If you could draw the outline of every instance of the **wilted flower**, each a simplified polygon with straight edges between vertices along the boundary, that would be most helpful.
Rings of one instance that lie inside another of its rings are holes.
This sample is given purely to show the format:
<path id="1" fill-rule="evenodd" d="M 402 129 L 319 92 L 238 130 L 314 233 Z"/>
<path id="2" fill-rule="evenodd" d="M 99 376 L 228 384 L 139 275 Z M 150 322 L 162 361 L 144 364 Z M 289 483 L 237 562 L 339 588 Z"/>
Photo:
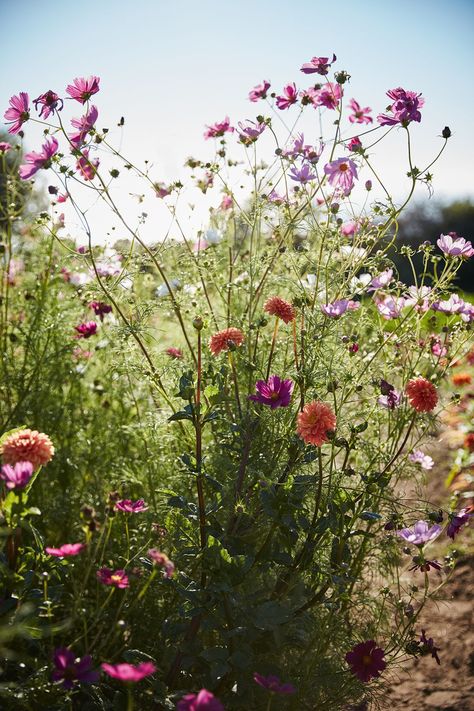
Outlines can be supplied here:
<path id="1" fill-rule="evenodd" d="M 99 673 L 92 670 L 92 659 L 90 655 L 85 655 L 82 659 L 77 657 L 72 651 L 66 648 L 58 648 L 54 651 L 53 660 L 55 667 L 52 673 L 51 679 L 55 682 L 61 682 L 63 687 L 67 689 L 72 689 L 76 683 L 96 683 L 99 679 Z"/>
<path id="2" fill-rule="evenodd" d="M 405 390 L 411 406 L 418 412 L 428 412 L 433 410 L 438 401 L 438 397 L 436 388 L 433 383 L 422 377 L 418 377 L 410 380 L 407 384 Z"/>
<path id="3" fill-rule="evenodd" d="M 217 122 L 210 126 L 206 126 L 206 130 L 204 133 L 204 137 L 206 140 L 212 138 L 221 137 L 227 132 L 233 132 L 234 128 L 230 124 L 230 120 L 227 115 L 222 122 Z"/>
<path id="4" fill-rule="evenodd" d="M 104 568 L 99 569 L 96 574 L 99 581 L 103 584 L 108 586 L 112 586 L 120 589 L 129 588 L 129 580 L 125 570 L 121 569 L 114 571 L 106 567 L 102 567 Z"/>
<path id="5" fill-rule="evenodd" d="M 358 302 L 346 299 L 337 300 L 330 304 L 321 305 L 321 311 L 327 316 L 331 318 L 338 318 L 344 314 L 348 310 L 355 310 L 360 307 L 360 303 Z"/>
<path id="6" fill-rule="evenodd" d="M 224 707 L 218 699 L 209 691 L 205 689 L 201 689 L 197 694 L 186 694 L 177 704 L 176 711 L 224 711 Z"/>
<path id="7" fill-rule="evenodd" d="M 164 573 L 164 577 L 168 579 L 172 577 L 175 571 L 175 567 L 174 563 L 170 560 L 166 554 L 154 548 L 148 550 L 148 556 L 150 557 L 154 564 L 163 567 Z"/>
<path id="8" fill-rule="evenodd" d="M 268 90 L 270 87 L 270 81 L 264 80 L 261 85 L 256 85 L 249 93 L 249 100 L 252 102 L 256 102 L 261 99 L 265 99 L 267 95 Z"/>
<path id="9" fill-rule="evenodd" d="M 437 245 L 444 254 L 448 256 L 459 256 L 464 258 L 468 258 L 474 255 L 474 249 L 471 242 L 457 236 L 456 233 L 450 233 L 447 235 L 441 234 L 440 238 L 437 241 Z"/>
<path id="10" fill-rule="evenodd" d="M 296 316 L 296 312 L 291 304 L 285 300 L 277 296 L 273 296 L 266 300 L 263 308 L 265 312 L 271 315 L 274 315 L 282 320 L 287 324 L 292 321 L 293 321 Z"/>
<path id="11" fill-rule="evenodd" d="M 311 74 L 315 73 L 319 74 L 323 76 L 327 75 L 330 67 L 336 60 L 336 56 L 334 53 L 331 62 L 328 57 L 314 57 L 308 62 L 303 64 L 300 71 L 306 74 Z"/>
<path id="12" fill-rule="evenodd" d="M 74 327 L 77 333 L 76 338 L 88 338 L 96 334 L 97 330 L 97 323 L 93 321 L 87 321 L 89 322 L 84 322 Z"/>
<path id="13" fill-rule="evenodd" d="M 8 133 L 15 134 L 21 130 L 21 126 L 30 118 L 29 95 L 25 92 L 20 92 L 19 95 L 12 96 L 9 101 L 10 107 L 4 114 L 7 123 L 11 124 L 8 129 Z"/>
<path id="14" fill-rule="evenodd" d="M 431 528 L 426 521 L 421 520 L 414 524 L 413 529 L 407 528 L 402 529 L 395 534 L 403 538 L 408 543 L 418 546 L 423 546 L 438 537 L 442 531 L 442 527 L 438 524 L 434 524 Z"/>
<path id="15" fill-rule="evenodd" d="M 46 139 L 46 142 L 42 146 L 42 151 L 39 153 L 33 151 L 24 155 L 25 164 L 20 165 L 19 170 L 19 175 L 22 180 L 26 180 L 30 178 L 41 169 L 46 169 L 51 166 L 52 158 L 56 153 L 58 149 L 58 141 L 53 137 L 50 139 Z"/>
<path id="16" fill-rule="evenodd" d="M 440 665 L 440 661 L 439 657 L 437 653 L 441 650 L 435 646 L 433 638 L 427 638 L 426 633 L 424 629 L 422 629 L 422 633 L 420 637 L 421 647 L 420 645 L 420 650 L 423 655 L 431 654 L 432 658 L 436 660 L 437 664 Z"/>
<path id="17" fill-rule="evenodd" d="M 85 141 L 89 132 L 94 126 L 98 117 L 98 110 L 95 106 L 91 106 L 88 112 L 83 116 L 79 118 L 75 118 L 71 119 L 72 126 L 78 130 L 76 132 L 68 134 L 69 141 L 75 149 L 79 149 Z"/>
<path id="18" fill-rule="evenodd" d="M 85 104 L 91 97 L 99 91 L 100 78 L 96 76 L 92 75 L 87 78 L 75 78 L 72 83 L 66 87 L 66 92 L 71 98 L 76 100 L 83 104 Z"/>
<path id="19" fill-rule="evenodd" d="M 298 94 L 297 89 L 295 83 L 286 85 L 283 89 L 283 94 L 276 97 L 276 105 L 280 110 L 284 110 L 289 108 L 289 107 L 297 102 Z"/>
<path id="20" fill-rule="evenodd" d="M 392 125 L 401 124 L 406 126 L 412 121 L 421 122 L 421 114 L 420 110 L 424 104 L 424 100 L 421 95 L 411 91 L 407 91 L 401 88 L 397 88 L 387 92 L 387 96 L 394 102 L 389 106 L 390 114 L 381 114 L 376 118 L 381 125 Z"/>
<path id="21" fill-rule="evenodd" d="M 462 526 L 466 525 L 474 514 L 474 506 L 468 506 L 455 513 L 451 515 L 451 518 L 446 531 L 447 534 L 453 541 L 458 533 Z"/>
<path id="22" fill-rule="evenodd" d="M 63 107 L 63 101 L 56 93 L 51 90 L 49 90 L 37 98 L 32 101 L 35 106 L 35 108 L 38 112 L 38 104 L 42 105 L 39 115 L 42 118 L 46 119 L 56 110 L 60 111 Z"/>
<path id="23" fill-rule="evenodd" d="M 138 513 L 142 512 L 147 511 L 149 507 L 145 503 L 143 499 L 141 499 L 134 501 L 127 499 L 123 500 L 115 502 L 115 509 L 122 512 L 129 513 Z"/>
<path id="24" fill-rule="evenodd" d="M 106 674 L 111 677 L 127 683 L 134 682 L 138 682 L 147 676 L 154 674 L 158 668 L 151 662 L 143 662 L 137 665 L 133 665 L 128 663 L 120 663 L 114 665 L 102 662 L 101 667 Z"/>
<path id="25" fill-rule="evenodd" d="M 214 334 L 210 338 L 209 345 L 212 355 L 217 356 L 223 351 L 226 351 L 234 347 L 239 347 L 244 342 L 244 334 L 238 329 L 234 327 L 230 327 Z"/>
<path id="26" fill-rule="evenodd" d="M 378 399 L 378 404 L 389 409 L 394 409 L 399 406 L 401 399 L 401 395 L 399 391 L 395 389 L 396 388 L 385 380 L 383 378 L 380 382 L 381 397 L 380 395 Z"/>
<path id="27" fill-rule="evenodd" d="M 289 406 L 294 386 L 293 380 L 289 379 L 282 380 L 276 375 L 271 375 L 268 381 L 262 380 L 258 380 L 255 385 L 257 394 L 248 396 L 250 400 L 269 406 L 273 409 L 280 407 L 284 407 Z"/>
<path id="28" fill-rule="evenodd" d="M 340 158 L 325 165 L 324 170 L 329 182 L 333 187 L 341 189 L 345 196 L 349 196 L 354 184 L 354 179 L 358 177 L 356 164 L 350 159 Z"/>
<path id="29" fill-rule="evenodd" d="M 290 683 L 282 683 L 278 677 L 273 675 L 269 675 L 265 677 L 257 672 L 255 672 L 253 677 L 255 682 L 272 693 L 287 694 L 292 694 L 296 692 L 296 688 Z"/>
<path id="30" fill-rule="evenodd" d="M 360 643 L 354 646 L 352 650 L 345 655 L 345 659 L 349 665 L 352 673 L 365 683 L 369 682 L 371 678 L 379 677 L 386 667 L 383 648 L 377 647 L 375 640 L 370 640 Z"/>
<path id="31" fill-rule="evenodd" d="M 297 420 L 297 432 L 306 444 L 311 444 L 316 446 L 320 446 L 328 441 L 328 433 L 334 431 L 336 427 L 336 417 L 330 407 L 325 403 L 318 401 L 313 401 L 306 404 L 303 409 L 298 415 Z"/>
<path id="32" fill-rule="evenodd" d="M 434 465 L 434 460 L 430 456 L 425 454 L 422 450 L 416 450 L 408 455 L 408 459 L 412 462 L 420 465 L 422 469 L 431 470 Z"/>
<path id="33" fill-rule="evenodd" d="M 76 543 L 72 544 L 64 544 L 58 548 L 50 547 L 45 547 L 45 551 L 51 556 L 61 558 L 78 555 L 86 546 L 85 544 L 81 543 Z"/>
<path id="34" fill-rule="evenodd" d="M 0 473 L 0 477 L 5 483 L 6 488 L 10 490 L 15 489 L 22 489 L 27 485 L 30 480 L 34 470 L 32 462 L 26 461 L 17 461 L 14 465 L 6 464 L 2 466 Z"/>
<path id="35" fill-rule="evenodd" d="M 369 115 L 372 109 L 369 107 L 362 108 L 359 104 L 355 99 L 351 99 L 349 103 L 348 107 L 353 113 L 349 116 L 349 120 L 351 123 L 368 124 L 373 122 L 373 118 Z"/>
<path id="36" fill-rule="evenodd" d="M 52 458 L 54 454 L 54 447 L 50 439 L 46 434 L 30 429 L 24 429 L 13 433 L 6 438 L 0 448 L 3 461 L 6 464 L 15 464 L 18 462 L 31 462 L 35 470 L 40 467 L 48 463 Z"/>

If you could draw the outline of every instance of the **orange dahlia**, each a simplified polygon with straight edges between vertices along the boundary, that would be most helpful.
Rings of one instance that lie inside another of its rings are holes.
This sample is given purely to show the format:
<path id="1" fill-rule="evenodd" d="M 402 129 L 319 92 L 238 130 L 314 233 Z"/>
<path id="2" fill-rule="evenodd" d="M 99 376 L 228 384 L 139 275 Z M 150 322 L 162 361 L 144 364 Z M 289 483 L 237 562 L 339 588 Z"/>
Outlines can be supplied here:
<path id="1" fill-rule="evenodd" d="M 319 446 L 328 441 L 327 433 L 335 430 L 336 426 L 336 416 L 328 405 L 322 402 L 317 401 L 313 401 L 306 404 L 303 409 L 298 415 L 297 422 L 297 432 L 305 443 Z"/>
<path id="2" fill-rule="evenodd" d="M 279 297 L 273 296 L 268 299 L 264 305 L 264 311 L 271 315 L 274 315 L 284 321 L 286 324 L 294 320 L 296 314 L 294 308 L 290 303 Z"/>
<path id="3" fill-rule="evenodd" d="M 462 373 L 458 373 L 453 375 L 452 377 L 452 381 L 454 385 L 459 386 L 471 384 L 472 380 L 472 378 L 470 374 L 463 372 Z"/>
<path id="4" fill-rule="evenodd" d="M 433 410 L 438 401 L 438 396 L 436 388 L 433 383 L 422 377 L 417 377 L 410 380 L 407 384 L 405 390 L 411 406 L 418 412 L 428 412 Z"/>
<path id="5" fill-rule="evenodd" d="M 234 327 L 230 327 L 214 334 L 210 338 L 209 343 L 209 347 L 213 355 L 217 356 L 223 351 L 229 350 L 233 346 L 240 346 L 244 340 L 244 334 L 238 329 Z"/>
<path id="6" fill-rule="evenodd" d="M 30 429 L 25 429 L 13 433 L 7 437 L 1 446 L 0 451 L 4 463 L 13 465 L 18 462 L 25 461 L 31 462 L 35 469 L 48 463 L 52 458 L 54 454 L 54 447 L 50 439 L 46 434 Z"/>

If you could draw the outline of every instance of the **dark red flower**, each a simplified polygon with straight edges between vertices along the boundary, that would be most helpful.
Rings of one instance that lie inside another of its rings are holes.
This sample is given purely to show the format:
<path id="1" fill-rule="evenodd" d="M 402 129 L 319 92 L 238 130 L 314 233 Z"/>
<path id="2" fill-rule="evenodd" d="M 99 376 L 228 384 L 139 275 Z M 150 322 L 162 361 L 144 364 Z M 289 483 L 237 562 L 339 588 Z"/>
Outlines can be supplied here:
<path id="1" fill-rule="evenodd" d="M 379 648 L 374 640 L 370 640 L 354 645 L 353 649 L 346 654 L 345 659 L 351 668 L 351 672 L 364 682 L 369 682 L 371 678 L 379 677 L 386 666 L 384 659 L 384 653 L 383 649 Z"/>

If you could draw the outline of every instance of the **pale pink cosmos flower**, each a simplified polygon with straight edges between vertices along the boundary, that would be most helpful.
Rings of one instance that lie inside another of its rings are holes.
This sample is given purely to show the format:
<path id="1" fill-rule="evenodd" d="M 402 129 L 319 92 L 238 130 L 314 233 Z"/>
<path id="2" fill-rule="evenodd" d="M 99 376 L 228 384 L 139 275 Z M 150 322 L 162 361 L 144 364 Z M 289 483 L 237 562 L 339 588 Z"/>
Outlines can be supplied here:
<path id="1" fill-rule="evenodd" d="M 22 180 L 26 180 L 30 178 L 41 169 L 46 169 L 51 166 L 52 158 L 56 153 L 58 149 L 58 141 L 53 137 L 45 140 L 47 141 L 43 144 L 41 153 L 33 152 L 28 153 L 24 155 L 25 164 L 20 165 L 19 170 L 19 175 Z"/>
<path id="2" fill-rule="evenodd" d="M 298 92 L 295 83 L 287 84 L 283 89 L 282 95 L 278 95 L 276 98 L 276 105 L 278 109 L 283 110 L 288 109 L 289 107 L 297 102 Z"/>
<path id="3" fill-rule="evenodd" d="M 100 163 L 99 157 L 93 160 L 89 159 L 89 149 L 87 148 L 82 151 L 82 152 L 76 163 L 76 169 L 80 174 L 84 180 L 89 181 L 94 179 L 97 169 Z"/>
<path id="4" fill-rule="evenodd" d="M 458 237 L 456 233 L 450 233 L 446 235 L 442 234 L 437 241 L 437 244 L 441 251 L 447 256 L 458 256 L 467 259 L 474 255 L 474 249 L 471 242 L 466 240 L 462 237 Z"/>
<path id="5" fill-rule="evenodd" d="M 383 318 L 387 320 L 397 318 L 401 315 L 402 310 L 405 305 L 405 299 L 402 297 L 396 297 L 389 295 L 379 297 L 375 296 L 374 299 L 377 309 Z"/>
<path id="6" fill-rule="evenodd" d="M 255 86 L 249 93 L 248 97 L 251 102 L 256 102 L 261 99 L 265 99 L 267 95 L 268 90 L 271 85 L 269 81 L 263 80 L 262 84 Z"/>
<path id="7" fill-rule="evenodd" d="M 315 108 L 323 106 L 331 110 L 336 110 L 343 95 L 343 88 L 338 84 L 336 84 L 329 82 L 320 89 L 314 90 L 311 94 L 311 102 Z"/>
<path id="8" fill-rule="evenodd" d="M 222 137 L 225 133 L 234 131 L 234 128 L 230 124 L 230 120 L 227 115 L 223 120 L 212 125 L 207 125 L 204 133 L 204 137 L 206 140 L 211 138 Z"/>
<path id="9" fill-rule="evenodd" d="M 224 195 L 221 202 L 220 207 L 223 210 L 227 210 L 233 207 L 233 198 L 229 195 Z"/>
<path id="10" fill-rule="evenodd" d="M 465 311 L 466 304 L 464 300 L 460 298 L 458 294 L 454 293 L 446 300 L 439 300 L 435 302 L 430 306 L 432 310 L 452 315 L 455 314 L 461 314 Z"/>
<path id="11" fill-rule="evenodd" d="M 353 236 L 359 231 L 361 226 L 359 222 L 354 220 L 346 222 L 341 225 L 340 230 L 341 234 L 346 237 Z"/>
<path id="12" fill-rule="evenodd" d="M 373 118 L 369 115 L 372 110 L 370 107 L 366 107 L 362 108 L 356 100 L 352 98 L 349 102 L 348 107 L 353 113 L 349 116 L 349 120 L 351 123 L 368 124 L 373 122 Z"/>
<path id="13" fill-rule="evenodd" d="M 474 319 L 474 305 L 470 303 L 466 302 L 462 311 L 460 314 L 462 320 L 467 323 L 471 323 Z"/>
<path id="14" fill-rule="evenodd" d="M 4 114 L 7 123 L 11 124 L 8 128 L 8 132 L 12 134 L 18 134 L 22 126 L 30 117 L 29 97 L 27 92 L 20 92 L 19 95 L 12 96 L 9 101 L 10 107 Z"/>
<path id="15" fill-rule="evenodd" d="M 298 169 L 295 165 L 289 173 L 289 177 L 293 180 L 302 184 L 306 184 L 308 182 L 316 179 L 317 175 L 311 171 L 310 167 L 306 162 Z"/>
<path id="16" fill-rule="evenodd" d="M 81 543 L 76 543 L 72 544 L 64 544 L 58 548 L 50 547 L 46 547 L 45 550 L 50 556 L 61 558 L 78 555 L 86 546 L 85 544 Z"/>
<path id="17" fill-rule="evenodd" d="M 175 571 L 175 567 L 174 563 L 170 560 L 166 554 L 154 548 L 148 550 L 148 555 L 154 564 L 163 568 L 163 573 L 165 578 L 169 579 L 173 576 Z"/>
<path id="18" fill-rule="evenodd" d="M 127 683 L 140 681 L 147 676 L 154 674 L 157 670 L 156 666 L 151 662 L 143 662 L 137 665 L 133 665 L 128 663 L 120 663 L 115 665 L 104 663 L 101 666 L 104 672 L 111 677 Z"/>
<path id="19" fill-rule="evenodd" d="M 430 456 L 426 454 L 421 450 L 415 450 L 408 455 L 408 458 L 412 463 L 419 464 L 422 469 L 429 470 L 433 468 L 434 464 L 434 460 Z"/>
<path id="20" fill-rule="evenodd" d="M 75 118 L 71 119 L 72 126 L 78 130 L 76 132 L 68 134 L 69 141 L 75 149 L 79 149 L 85 141 L 88 134 L 94 126 L 98 117 L 98 110 L 96 106 L 91 106 L 88 112 L 83 116 L 79 118 Z"/>
<path id="21" fill-rule="evenodd" d="M 382 288 L 388 285 L 392 281 L 393 275 L 393 269 L 387 269 L 383 272 L 382 272 L 371 280 L 368 290 L 368 292 L 374 291 L 378 289 Z"/>
<path id="22" fill-rule="evenodd" d="M 303 64 L 300 71 L 306 74 L 311 74 L 315 73 L 319 74 L 323 76 L 327 75 L 330 67 L 336 60 L 337 58 L 334 53 L 331 62 L 328 57 L 314 57 L 308 62 Z"/>
<path id="23" fill-rule="evenodd" d="M 340 299 L 342 300 L 337 300 L 332 303 L 324 305 L 321 305 L 321 311 L 327 316 L 331 318 L 338 318 L 342 316 L 346 311 L 355 310 L 360 307 L 360 303 L 358 302 L 346 299 Z"/>
<path id="24" fill-rule="evenodd" d="M 396 532 L 396 534 L 402 538 L 408 543 L 419 546 L 422 546 L 432 541 L 439 536 L 442 530 L 441 526 L 437 524 L 431 527 L 429 525 L 426 521 L 421 520 L 414 524 L 413 529 L 406 528 Z"/>
<path id="25" fill-rule="evenodd" d="M 245 123 L 241 122 L 238 123 L 239 129 L 239 138 L 240 142 L 247 146 L 250 145 L 256 141 L 266 128 L 267 124 L 263 122 L 259 122 L 257 123 L 249 120 Z"/>
<path id="26" fill-rule="evenodd" d="M 324 165 L 324 171 L 328 178 L 328 182 L 335 188 L 341 189 L 341 190 L 345 196 L 349 196 L 354 184 L 354 178 L 357 179 L 358 177 L 356 164 L 350 158 L 341 158 Z"/>
<path id="27" fill-rule="evenodd" d="M 17 461 L 14 465 L 6 464 L 2 466 L 0 473 L 0 477 L 5 483 L 6 488 L 10 490 L 17 488 L 18 489 L 23 489 L 29 482 L 33 473 L 33 464 L 28 461 Z"/>
<path id="28" fill-rule="evenodd" d="M 0 142 L 0 154 L 4 154 L 10 150 L 12 149 L 12 145 L 10 143 L 6 142 Z"/>
<path id="29" fill-rule="evenodd" d="M 51 90 L 49 90 L 32 101 L 35 106 L 35 108 L 38 112 L 38 104 L 42 106 L 38 115 L 42 118 L 47 119 L 55 110 L 60 111 L 63 107 L 63 101 L 56 93 Z"/>
<path id="30" fill-rule="evenodd" d="M 115 510 L 127 513 L 134 513 L 134 514 L 142 512 L 147 511 L 149 507 L 145 503 L 143 499 L 133 501 L 129 499 L 125 499 L 116 502 L 115 506 Z"/>
<path id="31" fill-rule="evenodd" d="M 92 75 L 87 78 L 75 78 L 72 84 L 67 85 L 66 92 L 72 99 L 76 100 L 82 104 L 85 104 L 91 97 L 99 91 L 100 78 L 96 76 Z"/>
<path id="32" fill-rule="evenodd" d="M 425 313 L 430 309 L 429 297 L 432 291 L 430 287 L 425 286 L 417 287 L 413 285 L 409 287 L 407 296 L 405 298 L 405 306 L 413 306 L 418 313 Z"/>

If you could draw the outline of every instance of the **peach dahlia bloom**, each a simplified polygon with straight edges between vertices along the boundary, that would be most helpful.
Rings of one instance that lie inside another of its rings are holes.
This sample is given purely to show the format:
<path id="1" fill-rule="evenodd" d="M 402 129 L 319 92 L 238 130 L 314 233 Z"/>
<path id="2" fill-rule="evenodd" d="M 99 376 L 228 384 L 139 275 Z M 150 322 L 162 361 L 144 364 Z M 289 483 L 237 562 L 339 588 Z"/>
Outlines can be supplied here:
<path id="1" fill-rule="evenodd" d="M 272 296 L 264 303 L 264 311 L 271 315 L 274 315 L 283 320 L 286 324 L 294 320 L 296 314 L 292 304 L 277 296 Z"/>
<path id="2" fill-rule="evenodd" d="M 48 463 L 52 458 L 54 454 L 54 447 L 50 439 L 46 434 L 30 429 L 25 429 L 13 433 L 7 437 L 1 446 L 0 451 L 4 463 L 13 465 L 18 462 L 25 461 L 31 462 L 35 470 L 39 467 Z"/>
<path id="3" fill-rule="evenodd" d="M 420 376 L 412 379 L 407 384 L 405 390 L 411 406 L 418 412 L 428 412 L 434 409 L 438 401 L 438 396 L 436 388 L 430 381 Z"/>
<path id="4" fill-rule="evenodd" d="M 211 352 L 215 357 L 223 351 L 229 350 L 232 345 L 239 346 L 244 342 L 244 334 L 238 329 L 234 327 L 230 327 L 214 334 L 210 337 L 209 344 Z"/>
<path id="5" fill-rule="evenodd" d="M 302 438 L 305 443 L 319 446 L 328 441 L 327 433 L 335 430 L 336 426 L 336 416 L 328 405 L 319 401 L 313 401 L 306 404 L 303 409 L 298 415 L 297 422 L 297 433 Z"/>

